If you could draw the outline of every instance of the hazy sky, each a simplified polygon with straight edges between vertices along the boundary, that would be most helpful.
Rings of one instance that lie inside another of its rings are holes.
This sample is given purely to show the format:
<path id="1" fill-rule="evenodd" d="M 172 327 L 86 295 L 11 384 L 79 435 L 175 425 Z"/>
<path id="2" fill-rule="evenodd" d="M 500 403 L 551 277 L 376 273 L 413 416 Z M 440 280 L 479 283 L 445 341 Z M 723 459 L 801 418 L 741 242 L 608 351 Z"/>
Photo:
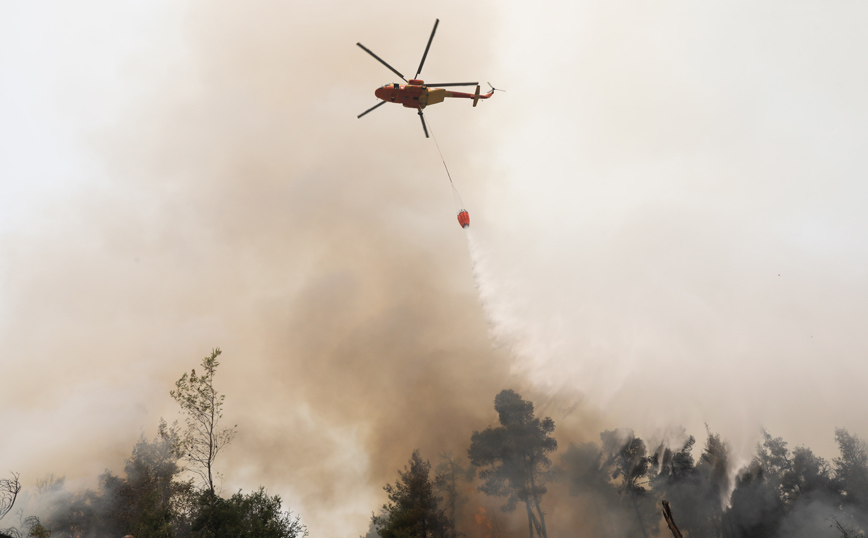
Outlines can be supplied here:
<path id="1" fill-rule="evenodd" d="M 660 438 L 678 424 L 702 437 L 705 423 L 729 439 L 739 457 L 749 457 L 760 427 L 833 457 L 835 426 L 868 436 L 865 348 L 868 338 L 868 218 L 865 213 L 868 128 L 867 6 L 862 2 L 452 2 L 403 5 L 360 2 L 133 2 L 4 2 L 0 8 L 0 401 L 0 468 L 20 471 L 26 485 L 50 471 L 87 485 L 107 467 L 118 470 L 140 434 L 154 435 L 159 418 L 177 416 L 167 391 L 215 345 L 225 351 L 217 382 L 239 434 L 220 464 L 227 491 L 264 485 L 300 514 L 314 536 L 362 535 L 388 481 L 416 447 L 432 460 L 441 449 L 464 453 L 472 431 L 494 422 L 493 397 L 502 388 L 516 388 L 556 420 L 560 440 L 594 440 L 602 428 L 631 427 L 641 436 Z M 372 91 L 395 76 L 354 45 L 359 40 L 407 75 L 416 68 L 435 18 L 441 21 L 421 78 L 488 81 L 507 90 L 473 109 L 468 101 L 448 101 L 425 112 L 473 221 L 469 234 L 458 227 L 452 195 L 436 150 L 412 112 L 387 104 L 359 121 L 355 116 L 376 103 Z"/>

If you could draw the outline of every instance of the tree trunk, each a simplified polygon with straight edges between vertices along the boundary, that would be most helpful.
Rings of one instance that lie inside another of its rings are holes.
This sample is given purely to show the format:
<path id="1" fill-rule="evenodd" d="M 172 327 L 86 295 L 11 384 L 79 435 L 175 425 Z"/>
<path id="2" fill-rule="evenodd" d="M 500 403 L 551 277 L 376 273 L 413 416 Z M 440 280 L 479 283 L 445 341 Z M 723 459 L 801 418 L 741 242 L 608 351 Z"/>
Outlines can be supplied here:
<path id="1" fill-rule="evenodd" d="M 544 517 L 544 513 L 541 509 L 539 497 L 535 492 L 535 482 L 532 469 L 530 474 L 531 490 L 531 495 L 533 498 L 537 512 L 539 516 L 539 525 L 538 532 L 541 538 L 547 538 L 547 534 Z"/>
<path id="2" fill-rule="evenodd" d="M 547 533 L 544 516 L 544 512 L 541 509 L 540 503 L 537 496 L 534 496 L 534 499 L 537 512 L 539 516 L 540 527 L 539 531 L 541 538 L 547 538 Z"/>
<path id="3" fill-rule="evenodd" d="M 636 496 L 631 493 L 630 495 L 634 509 L 636 514 L 640 529 L 644 538 L 648 538 L 648 535 L 645 529 L 643 519 L 642 521 L 640 510 L 639 512 L 638 504 L 636 501 Z"/>
<path id="4" fill-rule="evenodd" d="M 542 528 L 540 522 L 532 508 L 531 509 L 530 514 L 531 514 L 533 525 L 536 530 L 537 536 L 541 538 L 543 536 L 542 531 L 543 533 Z"/>
<path id="5" fill-rule="evenodd" d="M 455 517 L 456 509 L 457 490 L 455 462 L 450 466 L 451 476 L 451 489 L 449 502 L 450 508 L 451 534 L 452 538 L 458 538 L 457 533 Z"/>
<path id="6" fill-rule="evenodd" d="M 683 538 L 681 533 L 674 521 L 668 501 L 662 500 L 661 502 L 663 507 L 662 510 L 664 518 L 669 528 L 673 534 L 674 538 Z"/>
<path id="7" fill-rule="evenodd" d="M 528 519 L 529 537 L 532 538 L 534 537 L 533 526 L 533 514 L 529 503 L 525 502 Z"/>

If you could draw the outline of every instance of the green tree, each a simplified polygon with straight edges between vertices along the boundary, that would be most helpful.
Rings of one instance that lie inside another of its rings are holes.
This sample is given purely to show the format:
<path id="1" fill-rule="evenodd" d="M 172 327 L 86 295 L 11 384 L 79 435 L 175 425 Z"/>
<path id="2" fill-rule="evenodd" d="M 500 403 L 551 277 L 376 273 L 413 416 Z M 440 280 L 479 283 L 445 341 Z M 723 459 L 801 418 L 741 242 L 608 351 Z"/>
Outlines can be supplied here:
<path id="1" fill-rule="evenodd" d="M 856 435 L 851 435 L 846 429 L 838 428 L 835 432 L 836 441 L 839 447 L 840 457 L 834 459 L 835 473 L 835 485 L 841 496 L 844 504 L 857 507 L 864 510 L 868 510 L 868 449 L 865 442 Z"/>
<path id="2" fill-rule="evenodd" d="M 237 425 L 227 428 L 222 428 L 220 422 L 223 416 L 222 407 L 225 396 L 218 393 L 214 387 L 213 382 L 219 362 L 217 358 L 222 352 L 216 347 L 209 356 L 204 358 L 201 364 L 203 373 L 198 376 L 194 368 L 189 374 L 185 373 L 176 383 L 176 389 L 169 392 L 171 396 L 179 405 L 185 417 L 186 429 L 179 437 L 179 446 L 182 456 L 193 466 L 189 469 L 199 476 L 211 494 L 215 495 L 215 481 L 214 462 L 219 452 L 231 442 L 236 432 Z"/>
<path id="3" fill-rule="evenodd" d="M 300 522 L 300 517 L 282 509 L 279 495 L 269 496 L 263 487 L 256 491 L 245 495 L 240 491 L 227 500 L 213 495 L 207 489 L 198 494 L 197 507 L 192 523 L 193 535 L 213 538 L 305 538 L 309 535 L 306 527 Z"/>
<path id="4" fill-rule="evenodd" d="M 541 498 L 546 492 L 546 476 L 551 464 L 548 454 L 557 449 L 557 442 L 551 435 L 555 428 L 552 418 L 541 419 L 534 417 L 533 404 L 524 400 L 514 390 L 503 390 L 495 398 L 495 406 L 501 426 L 472 433 L 469 455 L 472 464 L 482 469 L 478 474 L 484 483 L 479 489 L 489 495 L 508 497 L 501 510 L 510 511 L 515 510 L 517 502 L 523 502 L 526 508 L 530 538 L 534 537 L 534 531 L 542 538 L 547 538 L 545 515 L 541 508 Z"/>
<path id="5" fill-rule="evenodd" d="M 399 478 L 394 485 L 388 484 L 384 487 L 390 502 L 382 507 L 380 515 L 372 515 L 372 520 L 379 535 L 383 538 L 446 538 L 449 534 L 450 523 L 444 512 L 439 506 L 439 500 L 434 491 L 434 485 L 429 478 L 430 464 L 422 459 L 418 450 L 415 450 L 403 471 L 399 471 Z"/>
<path id="6" fill-rule="evenodd" d="M 817 456 L 807 447 L 802 446 L 793 449 L 791 464 L 781 477 L 781 492 L 784 502 L 789 505 L 817 494 L 828 494 L 833 491 L 831 473 L 829 466 L 825 459 Z"/>
<path id="7" fill-rule="evenodd" d="M 761 466 L 765 478 L 774 481 L 779 481 L 786 471 L 790 470 L 792 466 L 792 462 L 787 444 L 782 438 L 773 438 L 766 430 L 762 430 L 763 441 L 757 444 L 757 454 L 754 460 Z"/>

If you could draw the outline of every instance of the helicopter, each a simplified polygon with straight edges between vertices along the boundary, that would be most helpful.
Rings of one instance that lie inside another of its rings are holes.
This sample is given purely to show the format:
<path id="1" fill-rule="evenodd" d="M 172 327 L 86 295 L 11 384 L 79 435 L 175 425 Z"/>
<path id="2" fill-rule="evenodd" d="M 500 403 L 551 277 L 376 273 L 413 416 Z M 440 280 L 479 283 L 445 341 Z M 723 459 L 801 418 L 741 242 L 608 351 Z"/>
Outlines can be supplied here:
<path id="1" fill-rule="evenodd" d="M 430 138 L 422 110 L 427 106 L 443 102 L 447 98 L 461 98 L 472 99 L 474 108 L 480 99 L 488 99 L 498 90 L 489 83 L 490 91 L 485 94 L 480 94 L 479 82 L 432 83 L 426 83 L 418 78 L 424 64 L 439 23 L 437 18 L 415 76 L 409 81 L 398 71 L 362 44 L 357 42 L 358 46 L 401 78 L 407 84 L 388 83 L 375 90 L 375 96 L 382 101 L 356 117 L 361 118 L 386 103 L 398 103 L 407 108 L 416 109 L 421 121 L 426 138 Z M 445 87 L 470 86 L 476 86 L 474 94 L 446 90 Z"/>

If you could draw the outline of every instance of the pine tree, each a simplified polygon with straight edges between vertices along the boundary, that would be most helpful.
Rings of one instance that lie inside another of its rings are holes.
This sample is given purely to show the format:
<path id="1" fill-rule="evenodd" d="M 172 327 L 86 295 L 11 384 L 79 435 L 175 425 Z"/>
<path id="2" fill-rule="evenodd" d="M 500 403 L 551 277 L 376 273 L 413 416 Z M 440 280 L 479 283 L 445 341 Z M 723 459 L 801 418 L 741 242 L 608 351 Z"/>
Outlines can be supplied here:
<path id="1" fill-rule="evenodd" d="M 409 466 L 399 473 L 399 480 L 393 485 L 388 483 L 383 489 L 388 493 L 389 503 L 383 506 L 381 514 L 372 516 L 372 520 L 381 538 L 444 538 L 449 535 L 450 523 L 444 512 L 438 505 L 440 499 L 435 495 L 434 485 L 429 478 L 430 464 L 422 459 L 418 450 L 414 450 L 409 461 Z"/>
<path id="2" fill-rule="evenodd" d="M 541 508 L 541 500 L 547 489 L 545 485 L 546 474 L 552 463 L 547 455 L 557 449 L 557 441 L 551 436 L 555 427 L 553 420 L 547 417 L 543 419 L 534 417 L 532 402 L 523 400 L 520 395 L 511 390 L 503 390 L 495 397 L 495 409 L 498 413 L 501 426 L 472 433 L 469 455 L 472 464 L 481 468 L 479 475 L 484 482 L 480 490 L 489 495 L 506 496 L 508 501 L 501 509 L 508 511 L 515 510 L 517 502 L 523 502 L 526 508 L 530 538 L 536 533 L 541 538 L 547 538 L 545 515 Z"/>

